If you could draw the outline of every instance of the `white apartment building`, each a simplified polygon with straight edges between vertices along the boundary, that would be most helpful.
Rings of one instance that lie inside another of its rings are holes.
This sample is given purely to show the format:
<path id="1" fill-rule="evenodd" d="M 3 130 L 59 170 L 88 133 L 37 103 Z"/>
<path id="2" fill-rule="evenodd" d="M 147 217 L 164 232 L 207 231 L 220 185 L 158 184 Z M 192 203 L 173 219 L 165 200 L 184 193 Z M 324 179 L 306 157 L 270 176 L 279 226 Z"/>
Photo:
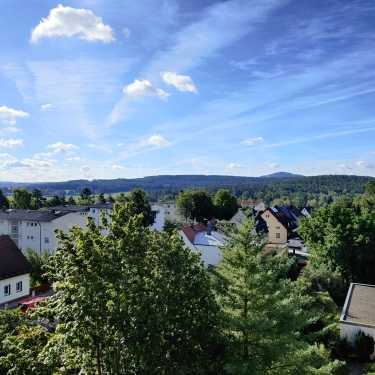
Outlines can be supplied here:
<path id="1" fill-rule="evenodd" d="M 153 204 L 151 208 L 154 213 L 155 217 L 154 219 L 154 223 L 152 226 L 152 228 L 158 231 L 162 231 L 164 227 L 166 220 L 170 220 L 170 221 L 174 222 L 178 221 L 179 217 L 175 203 L 156 203 L 158 204 Z"/>
<path id="2" fill-rule="evenodd" d="M 31 265 L 9 236 L 3 234 L 0 238 L 0 308 L 6 307 L 7 304 L 30 294 L 30 279 Z"/>
<path id="3" fill-rule="evenodd" d="M 32 249 L 40 253 L 47 251 L 52 253 L 56 250 L 58 243 L 55 231 L 60 230 L 67 232 L 74 226 L 86 227 L 87 217 L 89 213 L 85 211 L 76 212 L 55 210 L 33 210 L 9 209 L 0 211 L 0 235 L 9 235 L 19 249 L 24 252 L 28 249 Z"/>

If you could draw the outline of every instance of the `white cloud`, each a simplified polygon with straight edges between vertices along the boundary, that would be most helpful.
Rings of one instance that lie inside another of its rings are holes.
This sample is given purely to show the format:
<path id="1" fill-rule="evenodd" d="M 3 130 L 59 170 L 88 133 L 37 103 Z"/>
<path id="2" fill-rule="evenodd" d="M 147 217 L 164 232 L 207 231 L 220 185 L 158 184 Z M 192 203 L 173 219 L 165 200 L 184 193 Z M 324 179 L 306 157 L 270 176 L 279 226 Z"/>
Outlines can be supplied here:
<path id="1" fill-rule="evenodd" d="M 23 144 L 23 140 L 21 139 L 11 139 L 13 138 L 8 139 L 0 138 L 0 147 L 3 148 L 12 148 L 20 146 L 24 145 Z"/>
<path id="2" fill-rule="evenodd" d="M 113 170 L 123 170 L 124 168 L 124 166 L 117 164 L 113 164 L 112 167 Z"/>
<path id="3" fill-rule="evenodd" d="M 58 143 L 51 144 L 46 147 L 51 150 L 52 150 L 53 153 L 64 153 L 71 152 L 75 150 L 79 149 L 79 147 L 73 144 L 67 144 L 60 142 L 56 142 Z"/>
<path id="4" fill-rule="evenodd" d="M 77 161 L 81 161 L 82 159 L 81 157 L 77 156 L 72 156 L 74 157 L 69 157 L 65 160 L 75 162 Z"/>
<path id="5" fill-rule="evenodd" d="M 55 107 L 52 104 L 48 103 L 44 104 L 41 105 L 41 110 L 44 111 L 49 111 L 53 109 Z"/>
<path id="6" fill-rule="evenodd" d="M 150 81 L 146 80 L 135 80 L 134 82 L 124 87 L 123 89 L 123 93 L 132 98 L 151 96 L 157 97 L 163 100 L 166 100 L 170 94 L 159 88 L 154 87 Z"/>
<path id="7" fill-rule="evenodd" d="M 375 169 L 375 165 L 366 161 L 359 160 L 361 161 L 357 161 L 356 164 L 358 167 L 366 169 Z"/>
<path id="8" fill-rule="evenodd" d="M 186 75 L 180 75 L 175 72 L 162 72 L 161 75 L 163 80 L 166 84 L 174 86 L 177 90 L 184 92 L 186 92 L 197 93 L 197 89 L 191 77 Z"/>
<path id="9" fill-rule="evenodd" d="M 141 144 L 145 146 L 150 146 L 158 148 L 161 148 L 166 147 L 170 145 L 170 143 L 166 138 L 159 134 L 155 134 L 141 141 Z"/>
<path id="10" fill-rule="evenodd" d="M 87 165 L 85 165 L 81 167 L 81 171 L 83 174 L 85 178 L 90 178 L 91 176 L 91 168 Z"/>
<path id="11" fill-rule="evenodd" d="M 236 170 L 241 168 L 242 166 L 240 164 L 233 162 L 232 162 L 230 163 L 226 166 L 227 171 L 228 170 Z"/>
<path id="12" fill-rule="evenodd" d="M 244 145 L 251 146 L 259 144 L 264 142 L 264 141 L 263 137 L 254 137 L 256 138 L 251 138 L 247 139 L 242 142 Z"/>
<path id="13" fill-rule="evenodd" d="M 28 113 L 21 110 L 17 110 L 6 106 L 0 106 L 0 120 L 1 122 L 9 124 L 14 125 L 19 118 L 25 118 L 29 116 L 29 114 Z"/>
<path id="14" fill-rule="evenodd" d="M 278 163 L 269 163 L 267 166 L 271 169 L 275 169 L 280 167 L 280 164 Z"/>
<path id="15" fill-rule="evenodd" d="M 39 24 L 33 29 L 31 37 L 31 42 L 36 43 L 42 38 L 65 37 L 75 37 L 92 42 L 93 41 L 108 43 L 113 42 L 115 39 L 113 31 L 109 25 L 105 25 L 100 17 L 96 16 L 91 10 L 85 9 L 78 9 L 70 7 L 66 7 L 60 4 L 55 8 L 51 9 L 47 18 L 43 18 Z"/>

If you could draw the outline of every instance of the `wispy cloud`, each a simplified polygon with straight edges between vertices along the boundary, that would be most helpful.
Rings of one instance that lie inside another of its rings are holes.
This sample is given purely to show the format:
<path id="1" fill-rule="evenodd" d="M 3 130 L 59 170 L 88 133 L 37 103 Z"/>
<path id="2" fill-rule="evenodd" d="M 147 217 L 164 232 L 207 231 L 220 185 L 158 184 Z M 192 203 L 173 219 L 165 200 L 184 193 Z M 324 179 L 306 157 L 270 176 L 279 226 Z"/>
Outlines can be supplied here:
<path id="1" fill-rule="evenodd" d="M 24 118 L 29 117 L 29 114 L 25 111 L 12 108 L 5 106 L 0 106 L 0 120 L 4 123 L 12 125 L 16 124 L 17 120 L 20 119 Z"/>
<path id="2" fill-rule="evenodd" d="M 161 75 L 164 82 L 169 85 L 173 86 L 178 90 L 182 92 L 186 92 L 197 93 L 197 89 L 191 77 L 190 76 L 177 74 L 176 72 L 162 72 Z"/>
<path id="3" fill-rule="evenodd" d="M 23 141 L 22 139 L 14 139 L 12 138 L 8 139 L 0 138 L 0 148 L 13 148 L 17 147 L 22 146 L 24 142 Z"/>

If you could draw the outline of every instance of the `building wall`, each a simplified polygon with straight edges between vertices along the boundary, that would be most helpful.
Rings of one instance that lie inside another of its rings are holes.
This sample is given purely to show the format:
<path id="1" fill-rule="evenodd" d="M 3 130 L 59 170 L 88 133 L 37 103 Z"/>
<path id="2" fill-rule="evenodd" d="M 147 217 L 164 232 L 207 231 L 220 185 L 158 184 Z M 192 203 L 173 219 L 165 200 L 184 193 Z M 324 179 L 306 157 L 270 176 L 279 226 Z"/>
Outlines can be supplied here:
<path id="1" fill-rule="evenodd" d="M 288 234 L 286 229 L 270 212 L 266 211 L 260 216 L 265 220 L 268 230 L 268 242 L 272 244 L 283 244 L 287 243 L 287 236 Z"/>
<path id="2" fill-rule="evenodd" d="M 372 336 L 375 341 L 375 327 L 371 328 L 358 325 L 354 325 L 341 322 L 340 323 L 340 337 L 342 338 L 346 338 L 350 343 L 354 343 L 355 338 L 357 334 L 361 331 L 367 335 L 368 335 Z"/>
<path id="3" fill-rule="evenodd" d="M 98 208 L 90 207 L 89 211 L 88 216 L 92 218 L 97 226 L 102 225 L 103 225 L 103 216 L 106 217 L 109 222 L 110 222 L 112 213 L 113 213 L 112 209 L 104 208 Z M 108 231 L 109 230 L 105 229 L 101 232 L 104 234 L 108 234 Z"/>
<path id="4" fill-rule="evenodd" d="M 0 280 L 0 304 L 2 304 L 10 302 L 21 297 L 29 296 L 30 292 L 30 275 L 28 274 L 18 276 L 2 280 Z M 9 284 L 11 285 L 11 292 L 9 296 L 5 296 L 4 293 L 4 287 Z M 22 291 L 20 292 L 16 292 L 16 283 L 21 281 L 22 283 Z"/>

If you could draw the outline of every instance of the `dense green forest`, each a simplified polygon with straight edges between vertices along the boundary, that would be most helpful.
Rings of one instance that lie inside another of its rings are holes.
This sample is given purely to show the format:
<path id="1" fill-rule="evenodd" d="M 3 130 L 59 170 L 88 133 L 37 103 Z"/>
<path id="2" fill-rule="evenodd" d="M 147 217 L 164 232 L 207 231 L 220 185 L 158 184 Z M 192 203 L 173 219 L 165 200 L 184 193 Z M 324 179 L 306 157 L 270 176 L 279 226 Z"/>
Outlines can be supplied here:
<path id="1" fill-rule="evenodd" d="M 236 197 L 250 198 L 262 200 L 269 204 L 276 199 L 282 199 L 286 197 L 290 199 L 301 200 L 306 204 L 308 200 L 312 201 L 315 199 L 329 202 L 332 197 L 345 194 L 354 195 L 362 193 L 366 183 L 375 178 L 359 176 L 335 175 L 327 175 L 307 177 L 283 174 L 282 177 L 252 177 L 189 175 L 167 176 L 155 176 L 133 179 L 93 180 L 78 180 L 62 182 L 48 183 L 22 184 L 0 183 L 0 188 L 2 188 L 5 194 L 9 195 L 15 187 L 22 187 L 31 190 L 37 189 L 42 191 L 43 195 L 50 196 L 74 195 L 79 194 L 85 188 L 89 188 L 94 194 L 105 193 L 105 194 L 130 191 L 137 187 L 146 191 L 152 200 L 174 197 L 182 190 L 193 188 L 203 188 L 210 192 L 214 192 L 221 188 L 229 189 Z"/>

